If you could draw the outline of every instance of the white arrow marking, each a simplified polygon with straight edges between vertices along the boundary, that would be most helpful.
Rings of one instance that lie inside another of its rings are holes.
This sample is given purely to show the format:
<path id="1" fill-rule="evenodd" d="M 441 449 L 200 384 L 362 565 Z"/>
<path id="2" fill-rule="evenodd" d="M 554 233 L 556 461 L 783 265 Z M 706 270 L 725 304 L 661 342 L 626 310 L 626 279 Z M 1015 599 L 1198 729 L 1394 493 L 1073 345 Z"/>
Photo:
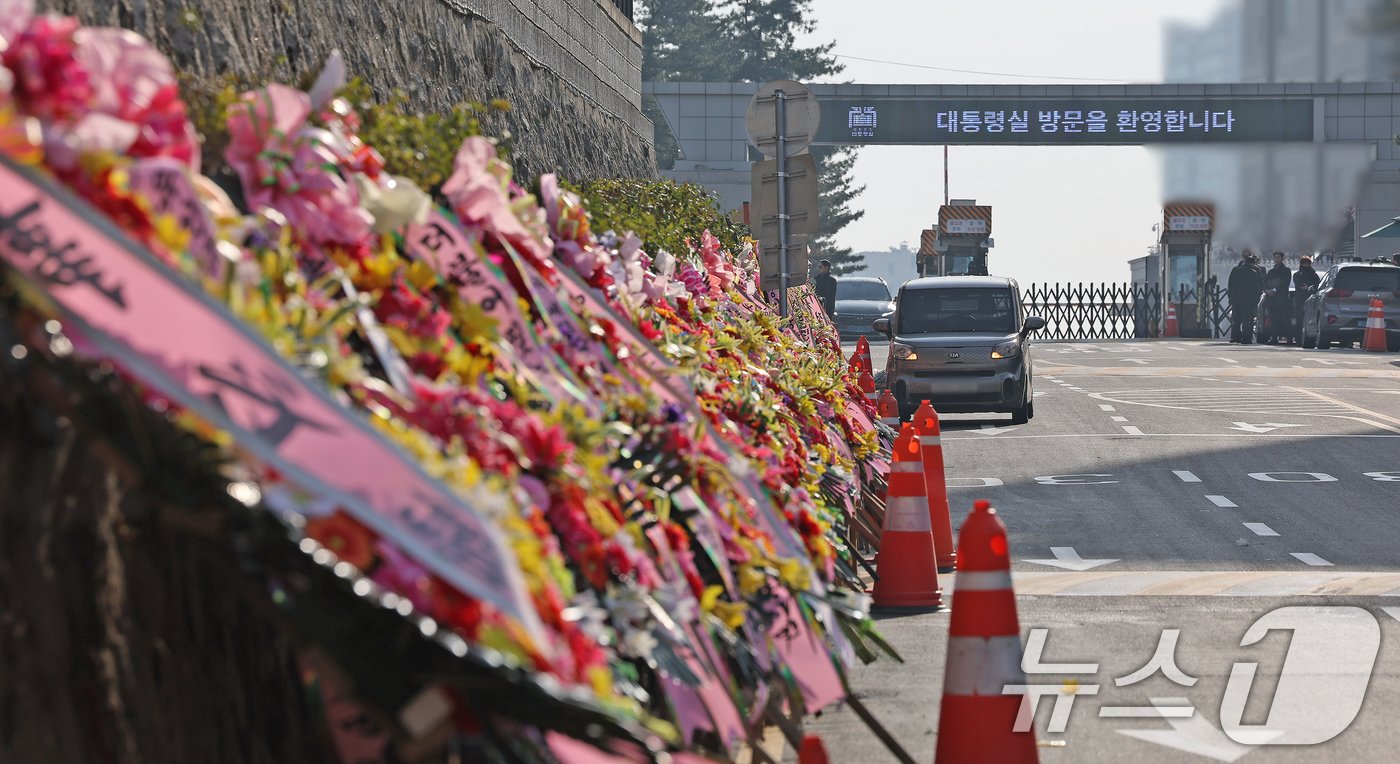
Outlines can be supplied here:
<path id="1" fill-rule="evenodd" d="M 1238 430 L 1251 433 L 1262 434 L 1278 429 L 1307 426 L 1302 424 L 1270 423 L 1266 423 L 1257 425 L 1243 422 L 1233 422 L 1233 426 L 1226 429 Z"/>
<path id="2" fill-rule="evenodd" d="M 1217 359 L 1225 362 L 1234 364 L 1238 364 L 1240 362 L 1237 360 L 1223 357 L 1219 357 Z"/>
<path id="3" fill-rule="evenodd" d="M 1353 365 L 1360 365 L 1360 362 L 1351 360 L 1309 357 L 1305 357 L 1303 360 L 1317 362 L 1324 365 L 1333 366 L 1340 364 Z"/>
<path id="4" fill-rule="evenodd" d="M 1120 734 L 1155 744 L 1225 762 L 1233 762 L 1252 752 L 1255 747 L 1238 744 L 1210 722 L 1198 715 L 1186 719 L 1163 714 L 1172 730 L 1115 730 Z M 1189 706 L 1189 701 L 1182 698 L 1152 698 L 1151 702 L 1161 709 Z M 1276 736 L 1282 732 L 1270 735 Z"/>
<path id="5" fill-rule="evenodd" d="M 1084 560 L 1073 547 L 1052 547 L 1051 552 L 1056 558 L 1052 560 L 1025 560 L 1025 562 L 1055 567 L 1078 572 L 1086 571 L 1099 566 L 1115 563 L 1117 559 Z"/>
<path id="6" fill-rule="evenodd" d="M 1015 428 L 999 428 L 993 425 L 987 424 L 983 424 L 980 429 L 976 431 L 981 434 L 990 435 L 996 435 L 1008 432 L 1014 431 Z"/>
<path id="7" fill-rule="evenodd" d="M 1382 607 L 1381 610 L 1385 612 L 1397 621 L 1400 621 L 1400 607 L 1390 606 L 1392 607 Z"/>
<path id="8" fill-rule="evenodd" d="M 1146 365 L 1150 364 L 1150 360 L 1135 358 L 1126 358 L 1122 359 L 1113 359 L 1122 362 L 1129 362 L 1134 363 L 1140 365 Z"/>

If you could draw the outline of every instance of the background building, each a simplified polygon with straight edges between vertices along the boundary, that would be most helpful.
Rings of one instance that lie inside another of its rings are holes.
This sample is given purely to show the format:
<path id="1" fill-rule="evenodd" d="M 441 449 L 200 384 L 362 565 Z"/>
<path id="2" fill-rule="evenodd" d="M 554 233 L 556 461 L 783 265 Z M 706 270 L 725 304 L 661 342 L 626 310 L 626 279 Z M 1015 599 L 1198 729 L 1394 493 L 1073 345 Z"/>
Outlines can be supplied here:
<path id="1" fill-rule="evenodd" d="M 1294 144 L 1226 149 L 1188 148 L 1163 150 L 1164 201 L 1184 198 L 1213 200 L 1217 211 L 1212 271 L 1225 273 L 1244 248 L 1269 251 L 1332 253 L 1339 249 L 1368 172 L 1374 172 L 1372 148 L 1363 145 Z M 1395 41 L 1367 32 L 1375 0 L 1233 0 L 1205 27 L 1174 25 L 1165 30 L 1166 82 L 1310 83 L 1315 82 L 1361 83 L 1392 80 L 1389 56 Z"/>

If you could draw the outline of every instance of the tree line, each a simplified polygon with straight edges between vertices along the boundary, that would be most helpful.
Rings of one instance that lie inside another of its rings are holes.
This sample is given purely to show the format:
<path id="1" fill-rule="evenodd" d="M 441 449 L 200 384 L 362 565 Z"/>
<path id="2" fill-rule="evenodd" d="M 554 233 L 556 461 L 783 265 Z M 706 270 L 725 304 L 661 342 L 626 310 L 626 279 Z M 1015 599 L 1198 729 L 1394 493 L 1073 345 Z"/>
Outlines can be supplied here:
<path id="1" fill-rule="evenodd" d="M 637 4 L 636 23 L 643 33 L 643 81 L 764 82 L 781 78 L 807 82 L 840 74 L 844 68 L 833 53 L 835 42 L 805 46 L 797 39 L 816 30 L 810 0 L 647 0 Z M 818 166 L 820 235 L 813 244 L 813 260 L 829 259 L 838 275 L 861 269 L 864 257 L 836 244 L 835 234 L 865 214 L 853 204 L 865 187 L 856 185 L 851 176 L 857 153 L 849 148 L 813 147 L 811 151 Z M 643 107 L 656 127 L 656 147 L 659 167 L 670 170 L 679 154 L 677 143 L 654 101 L 648 98 Z"/>

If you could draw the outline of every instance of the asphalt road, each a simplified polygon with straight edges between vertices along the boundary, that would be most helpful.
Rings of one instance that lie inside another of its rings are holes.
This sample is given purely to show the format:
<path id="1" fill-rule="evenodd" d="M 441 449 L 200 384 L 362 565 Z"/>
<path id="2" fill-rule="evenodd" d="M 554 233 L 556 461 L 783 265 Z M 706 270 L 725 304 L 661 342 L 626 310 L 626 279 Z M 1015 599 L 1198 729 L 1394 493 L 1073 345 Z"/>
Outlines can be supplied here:
<path id="1" fill-rule="evenodd" d="M 955 529 L 977 499 L 990 499 L 1008 527 L 1023 644 L 1044 628 L 1043 663 L 1067 664 L 1027 678 L 1074 700 L 1062 729 L 1051 718 L 1054 695 L 1040 702 L 1035 725 L 1044 762 L 1197 761 L 1393 761 L 1400 736 L 1395 710 L 1400 702 L 1400 355 L 1341 350 L 1319 351 L 1186 340 L 1095 343 L 1036 343 L 1037 419 L 1014 427 L 1005 415 L 951 415 L 943 419 L 945 457 Z M 882 618 L 878 625 L 909 663 L 880 662 L 851 672 L 854 690 L 919 762 L 932 758 L 945 660 L 948 613 Z M 834 761 L 895 762 L 848 708 L 830 710 L 811 727 L 825 739 Z M 1168 630 L 1177 630 L 1175 657 L 1189 687 L 1158 673 L 1140 682 L 1116 682 L 1147 664 Z M 1267 725 L 1275 745 L 1240 744 L 1222 730 L 1243 698 L 1242 724 Z M 1259 664 L 1254 685 L 1230 673 L 1249 663 Z M 1151 700 L 1181 707 L 1192 711 L 1155 712 Z M 877 369 L 887 352 L 882 341 L 873 346 Z M 946 595 L 956 590 L 956 574 L 942 580 Z M 1380 639 L 1374 662 L 1368 659 L 1373 632 Z M 1266 637 L 1243 642 L 1255 623 Z M 1361 710 L 1346 724 L 1352 702 Z M 1236 700 L 1224 703 L 1230 682 Z"/>

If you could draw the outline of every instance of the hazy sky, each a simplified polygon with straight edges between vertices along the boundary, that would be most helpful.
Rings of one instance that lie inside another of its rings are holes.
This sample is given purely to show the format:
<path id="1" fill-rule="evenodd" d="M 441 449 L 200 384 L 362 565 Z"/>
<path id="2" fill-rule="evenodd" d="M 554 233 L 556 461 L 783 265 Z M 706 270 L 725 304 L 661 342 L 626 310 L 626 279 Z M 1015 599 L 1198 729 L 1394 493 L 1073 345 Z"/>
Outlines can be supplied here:
<path id="1" fill-rule="evenodd" d="M 813 41 L 836 41 L 836 54 L 928 66 L 1043 77 L 1086 78 L 1102 82 L 1161 82 L 1163 26 L 1167 20 L 1208 21 L 1222 2 L 1215 0 L 813 0 L 818 26 Z M 1152 225 L 1160 219 L 1161 163 L 1152 151 L 1138 147 L 952 147 L 950 154 L 951 196 L 993 205 L 992 272 L 1028 282 L 1128 280 L 1127 260 L 1142 256 L 1154 240 Z M 841 243 L 859 250 L 882 250 L 906 240 L 916 249 L 920 231 L 935 223 L 944 192 L 941 147 L 864 147 L 855 168 L 855 181 L 868 187 L 857 203 L 867 214 L 840 234 Z M 846 68 L 838 80 L 863 83 L 1049 84 L 1063 80 L 959 73 L 841 58 Z"/>

